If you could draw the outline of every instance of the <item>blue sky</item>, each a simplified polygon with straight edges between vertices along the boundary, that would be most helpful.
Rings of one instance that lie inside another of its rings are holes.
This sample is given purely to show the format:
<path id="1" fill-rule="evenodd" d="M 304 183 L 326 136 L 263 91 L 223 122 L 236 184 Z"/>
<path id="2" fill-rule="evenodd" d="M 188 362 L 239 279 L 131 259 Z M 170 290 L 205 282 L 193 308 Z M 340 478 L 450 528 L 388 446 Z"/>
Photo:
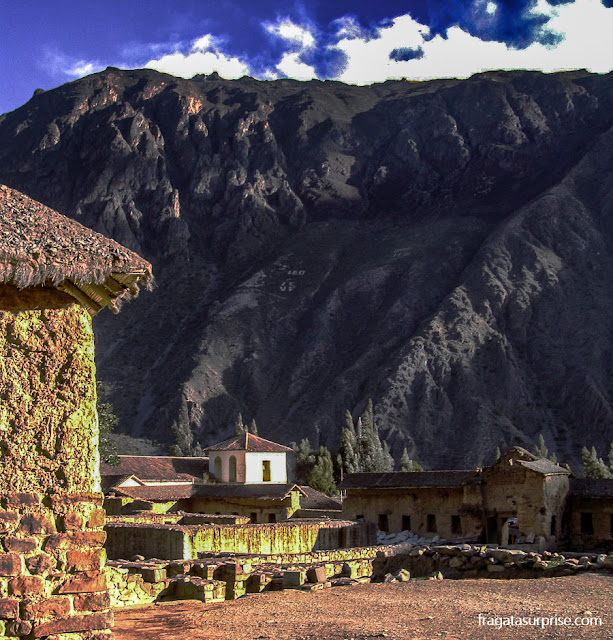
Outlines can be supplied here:
<path id="1" fill-rule="evenodd" d="M 185 77 L 217 71 L 226 79 L 249 75 L 264 79 L 291 77 L 302 80 L 332 78 L 355 84 L 367 84 L 393 78 L 426 79 L 438 77 L 464 77 L 489 69 L 527 68 L 548 71 L 582 68 L 601 73 L 613 70 L 613 0 L 383 0 L 373 1 L 323 0 L 151 0 L 146 3 L 112 0 L 106 2 L 66 0 L 6 0 L 0 7 L 0 114 L 26 103 L 36 88 L 48 89 L 112 65 L 123 68 L 150 67 Z"/>

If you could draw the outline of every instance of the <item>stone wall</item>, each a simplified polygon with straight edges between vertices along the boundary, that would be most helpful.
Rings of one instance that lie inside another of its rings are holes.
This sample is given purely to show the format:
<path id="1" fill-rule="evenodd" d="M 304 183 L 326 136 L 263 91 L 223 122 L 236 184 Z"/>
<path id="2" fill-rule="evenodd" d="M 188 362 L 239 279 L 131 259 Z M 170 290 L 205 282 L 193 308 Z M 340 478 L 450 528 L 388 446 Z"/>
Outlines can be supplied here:
<path id="1" fill-rule="evenodd" d="M 111 638 L 112 618 L 103 567 L 105 561 L 103 496 L 99 491 L 98 427 L 97 422 L 93 332 L 89 314 L 77 304 L 66 308 L 13 312 L 0 311 L 0 636 L 72 640 L 107 640 Z"/>
<path id="2" fill-rule="evenodd" d="M 309 590 L 354 582 L 368 582 L 372 573 L 373 562 L 380 552 L 375 546 L 364 548 L 340 549 L 297 554 L 253 555 L 227 554 L 216 555 L 196 560 L 164 561 L 160 560 L 138 561 L 110 561 L 106 568 L 107 578 L 112 605 L 116 607 L 186 599 L 194 599 L 206 602 L 213 602 L 237 598 L 247 593 L 296 588 Z"/>
<path id="3" fill-rule="evenodd" d="M 260 554 L 307 553 L 318 550 L 368 546 L 376 543 L 376 529 L 372 523 L 355 523 L 343 521 L 304 521 L 271 524 L 215 525 L 190 526 L 168 525 L 137 525 L 118 523 L 109 523 L 106 528 L 108 536 L 107 549 L 110 559 L 129 558 L 135 555 L 169 560 L 198 558 L 202 553 L 237 553 Z"/>

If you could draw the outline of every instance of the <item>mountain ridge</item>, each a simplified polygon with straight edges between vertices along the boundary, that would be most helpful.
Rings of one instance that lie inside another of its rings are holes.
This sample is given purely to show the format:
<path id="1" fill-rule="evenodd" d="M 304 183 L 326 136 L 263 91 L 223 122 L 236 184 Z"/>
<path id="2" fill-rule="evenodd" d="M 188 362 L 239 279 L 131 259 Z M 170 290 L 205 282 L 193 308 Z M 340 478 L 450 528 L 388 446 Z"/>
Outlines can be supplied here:
<path id="1" fill-rule="evenodd" d="M 237 413 L 256 418 L 262 435 L 286 443 L 309 435 L 313 444 L 335 445 L 346 407 L 356 416 L 372 396 L 382 436 L 389 439 L 397 458 L 404 446 L 429 468 L 472 467 L 490 459 L 496 446 L 529 445 L 541 431 L 561 459 L 577 461 L 581 444 L 603 446 L 613 439 L 611 396 L 612 223 L 613 77 L 586 73 L 488 72 L 465 80 L 393 81 L 361 88 L 334 82 L 224 80 L 215 75 L 184 80 L 149 70 L 124 71 L 110 69 L 36 96 L 20 109 L 0 116 L 0 181 L 115 239 L 153 262 L 159 289 L 132 302 L 112 325 L 101 315 L 96 318 L 99 375 L 108 386 L 126 432 L 165 439 L 183 401 L 196 437 L 204 445 L 227 436 Z"/>

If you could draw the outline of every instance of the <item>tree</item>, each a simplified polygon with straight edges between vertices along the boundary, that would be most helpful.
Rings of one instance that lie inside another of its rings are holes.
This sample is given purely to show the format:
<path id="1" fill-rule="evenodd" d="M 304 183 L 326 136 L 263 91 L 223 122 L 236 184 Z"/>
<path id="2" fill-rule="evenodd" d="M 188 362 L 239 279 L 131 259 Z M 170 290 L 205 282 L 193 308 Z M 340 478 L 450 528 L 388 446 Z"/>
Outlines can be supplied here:
<path id="1" fill-rule="evenodd" d="M 110 402 L 106 402 L 108 396 L 108 392 L 102 381 L 96 381 L 97 401 L 97 408 L 99 427 L 99 449 L 101 461 L 113 466 L 117 466 L 120 462 L 117 453 L 117 447 L 110 437 L 110 435 L 118 425 L 119 421 Z"/>
<path id="2" fill-rule="evenodd" d="M 240 435 L 244 433 L 246 433 L 247 429 L 244 423 L 243 422 L 243 418 L 241 413 L 239 412 L 236 422 L 234 423 L 234 427 L 235 435 Z"/>
<path id="3" fill-rule="evenodd" d="M 584 469 L 584 474 L 586 478 L 609 478 L 613 477 L 612 469 L 610 469 L 602 459 L 598 457 L 595 447 L 593 447 L 589 451 L 585 445 L 582 449 L 582 462 Z"/>
<path id="4" fill-rule="evenodd" d="M 406 472 L 412 472 L 423 471 L 423 467 L 415 460 L 411 459 L 405 446 L 400 461 L 400 470 Z"/>
<path id="5" fill-rule="evenodd" d="M 495 450 L 495 459 L 496 461 L 500 459 L 501 455 L 501 451 L 499 446 L 497 446 Z"/>
<path id="6" fill-rule="evenodd" d="M 540 433 L 538 437 L 538 441 L 536 445 L 533 446 L 532 453 L 540 458 L 546 458 L 550 460 L 555 463 L 557 462 L 557 457 L 554 451 L 551 456 L 547 447 L 542 433 Z"/>
<path id="7" fill-rule="evenodd" d="M 351 414 L 348 410 L 345 413 L 345 425 L 342 427 L 337 460 L 340 471 L 341 479 L 346 474 L 357 472 L 360 467 L 360 462 L 358 450 L 358 445 L 356 433 Z"/>
<path id="8" fill-rule="evenodd" d="M 199 442 L 194 443 L 193 432 L 192 434 L 190 423 L 186 399 L 182 398 L 178 418 L 172 424 L 171 429 L 175 439 L 175 444 L 169 447 L 169 452 L 171 456 L 184 457 L 202 457 L 204 453 Z"/>
<path id="9" fill-rule="evenodd" d="M 303 438 L 298 445 L 294 447 L 294 452 L 296 464 L 295 469 L 296 482 L 299 484 L 308 484 L 311 469 L 315 461 L 315 457 L 310 442 L 307 438 Z"/>
<path id="10" fill-rule="evenodd" d="M 255 419 L 252 419 L 251 424 L 250 422 L 249 430 L 247 431 L 253 435 L 258 435 L 258 431 Z"/>
<path id="11" fill-rule="evenodd" d="M 316 454 L 316 460 L 310 471 L 308 485 L 317 490 L 328 495 L 331 495 L 336 492 L 336 485 L 334 481 L 332 457 L 329 450 L 325 446 L 320 446 L 319 450 Z"/>
<path id="12" fill-rule="evenodd" d="M 392 471 L 394 467 L 394 461 L 389 450 L 389 446 L 386 442 L 382 443 L 379 435 L 379 431 L 374 419 L 374 412 L 372 400 L 369 398 L 366 408 L 358 421 L 358 429 L 357 440 L 360 465 L 359 471 L 370 472 L 383 472 Z"/>

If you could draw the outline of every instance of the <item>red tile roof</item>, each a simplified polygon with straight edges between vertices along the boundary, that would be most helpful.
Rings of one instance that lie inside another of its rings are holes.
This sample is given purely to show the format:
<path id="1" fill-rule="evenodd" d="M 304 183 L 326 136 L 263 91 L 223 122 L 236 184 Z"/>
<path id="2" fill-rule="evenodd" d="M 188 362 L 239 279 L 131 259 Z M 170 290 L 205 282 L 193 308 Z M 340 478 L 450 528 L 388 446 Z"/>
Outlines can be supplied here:
<path id="1" fill-rule="evenodd" d="M 113 466 L 101 462 L 100 468 L 102 476 L 125 476 L 134 475 L 144 481 L 192 481 L 196 479 L 202 479 L 203 475 L 208 472 L 208 458 L 204 457 L 141 456 L 128 455 L 119 455 L 119 465 Z"/>
<path id="2" fill-rule="evenodd" d="M 219 443 L 205 448 L 206 451 L 231 451 L 264 452 L 290 452 L 291 448 L 270 441 L 249 433 L 244 433 Z"/>

